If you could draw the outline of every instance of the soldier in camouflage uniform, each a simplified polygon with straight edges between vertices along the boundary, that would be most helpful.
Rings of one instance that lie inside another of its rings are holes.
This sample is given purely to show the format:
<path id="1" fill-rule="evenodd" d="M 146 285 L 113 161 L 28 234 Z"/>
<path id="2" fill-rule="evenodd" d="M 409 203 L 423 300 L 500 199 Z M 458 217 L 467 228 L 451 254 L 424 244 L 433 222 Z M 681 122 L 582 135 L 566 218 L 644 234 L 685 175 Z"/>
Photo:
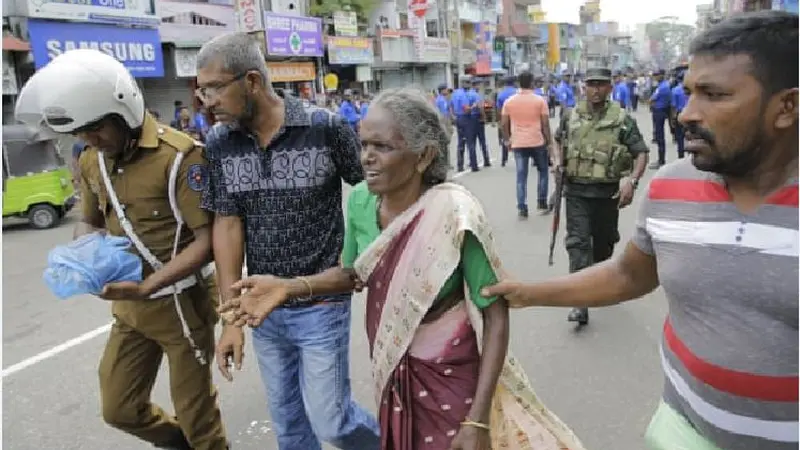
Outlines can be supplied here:
<path id="1" fill-rule="evenodd" d="M 610 258 L 619 239 L 618 226 L 619 210 L 630 204 L 639 181 L 646 168 L 649 150 L 640 133 L 636 120 L 615 102 L 608 100 L 612 87 L 610 69 L 589 69 L 586 73 L 586 98 L 562 116 L 556 139 L 560 148 L 555 165 L 564 164 L 564 194 L 566 206 L 566 248 L 569 256 L 570 272 L 574 272 Z M 583 325 L 588 323 L 588 308 L 576 308 L 569 313 L 568 320 Z"/>

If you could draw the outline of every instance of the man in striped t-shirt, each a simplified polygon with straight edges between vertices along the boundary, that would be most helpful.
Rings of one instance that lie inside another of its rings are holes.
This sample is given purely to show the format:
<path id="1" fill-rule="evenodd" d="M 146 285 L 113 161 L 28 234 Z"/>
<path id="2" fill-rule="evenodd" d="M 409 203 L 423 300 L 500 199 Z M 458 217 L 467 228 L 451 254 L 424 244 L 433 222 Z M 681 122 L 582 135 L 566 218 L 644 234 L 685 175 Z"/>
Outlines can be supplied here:
<path id="1" fill-rule="evenodd" d="M 647 431 L 648 447 L 658 450 L 785 450 L 798 448 L 798 94 L 798 17 L 787 13 L 768 11 L 733 17 L 698 36 L 691 45 L 692 60 L 684 81 L 690 99 L 678 119 L 687 129 L 687 151 L 693 157 L 663 167 L 653 178 L 641 206 L 635 234 L 620 257 L 556 280 L 533 284 L 504 282 L 484 290 L 484 296 L 504 295 L 512 306 L 605 306 L 640 297 L 662 285 L 669 303 L 660 352 L 666 380 L 663 399 Z"/>

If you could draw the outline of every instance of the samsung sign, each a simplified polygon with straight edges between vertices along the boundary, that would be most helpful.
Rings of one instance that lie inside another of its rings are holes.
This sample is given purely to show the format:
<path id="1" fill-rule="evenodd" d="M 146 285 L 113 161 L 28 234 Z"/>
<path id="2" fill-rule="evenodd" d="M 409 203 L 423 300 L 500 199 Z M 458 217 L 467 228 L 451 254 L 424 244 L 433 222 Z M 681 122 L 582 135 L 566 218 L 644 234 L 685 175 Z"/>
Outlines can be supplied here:
<path id="1" fill-rule="evenodd" d="M 157 29 L 137 29 L 103 25 L 33 20 L 29 20 L 30 41 L 36 68 L 42 67 L 55 57 L 69 50 L 85 48 L 97 49 L 122 62 L 135 77 L 160 77 L 164 76 L 163 58 L 159 33 Z"/>
<path id="2" fill-rule="evenodd" d="M 160 24 L 160 20 L 155 14 L 154 4 L 152 0 L 27 0 L 28 16 L 32 18 L 66 20 L 113 24 L 123 24 L 156 27 Z"/>

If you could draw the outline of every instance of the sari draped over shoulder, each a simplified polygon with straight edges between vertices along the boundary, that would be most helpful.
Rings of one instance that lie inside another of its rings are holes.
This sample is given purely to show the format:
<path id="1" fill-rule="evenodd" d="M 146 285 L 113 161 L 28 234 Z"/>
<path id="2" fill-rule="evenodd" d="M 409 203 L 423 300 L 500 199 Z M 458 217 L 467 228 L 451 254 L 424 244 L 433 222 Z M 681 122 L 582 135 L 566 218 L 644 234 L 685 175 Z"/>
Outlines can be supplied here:
<path id="1" fill-rule="evenodd" d="M 353 267 L 367 286 L 366 324 L 371 356 L 374 393 L 379 405 L 383 450 L 447 449 L 468 412 L 477 385 L 483 329 L 482 314 L 469 297 L 470 290 L 465 286 L 463 290 L 465 298 L 433 321 L 423 321 L 447 280 L 459 265 L 465 233 L 470 231 L 483 247 L 495 273 L 503 273 L 488 222 L 478 200 L 462 186 L 446 182 L 430 189 L 413 205 L 393 222 L 360 254 Z M 509 351 L 493 398 L 490 424 L 492 449 L 533 450 L 585 450 L 579 440 L 566 425 L 540 402 L 519 363 Z"/>

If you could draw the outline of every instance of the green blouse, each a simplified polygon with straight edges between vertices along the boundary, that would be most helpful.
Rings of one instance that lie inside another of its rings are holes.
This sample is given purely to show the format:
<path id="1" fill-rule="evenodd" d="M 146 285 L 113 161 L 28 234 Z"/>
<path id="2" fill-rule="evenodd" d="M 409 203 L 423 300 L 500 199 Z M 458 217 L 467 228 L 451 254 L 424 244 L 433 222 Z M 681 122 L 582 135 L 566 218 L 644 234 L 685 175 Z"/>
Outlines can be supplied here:
<path id="1" fill-rule="evenodd" d="M 348 199 L 345 236 L 342 257 L 342 266 L 351 269 L 356 259 L 381 233 L 377 221 L 377 196 L 369 192 L 366 182 L 361 182 L 353 188 Z M 437 300 L 446 297 L 456 289 L 460 289 L 465 280 L 473 303 L 479 308 L 486 308 L 495 301 L 496 297 L 486 298 L 480 295 L 480 289 L 489 285 L 496 284 L 498 280 L 494 271 L 482 246 L 476 237 L 471 233 L 467 232 L 463 244 L 460 263 L 446 282 L 437 296 Z"/>

